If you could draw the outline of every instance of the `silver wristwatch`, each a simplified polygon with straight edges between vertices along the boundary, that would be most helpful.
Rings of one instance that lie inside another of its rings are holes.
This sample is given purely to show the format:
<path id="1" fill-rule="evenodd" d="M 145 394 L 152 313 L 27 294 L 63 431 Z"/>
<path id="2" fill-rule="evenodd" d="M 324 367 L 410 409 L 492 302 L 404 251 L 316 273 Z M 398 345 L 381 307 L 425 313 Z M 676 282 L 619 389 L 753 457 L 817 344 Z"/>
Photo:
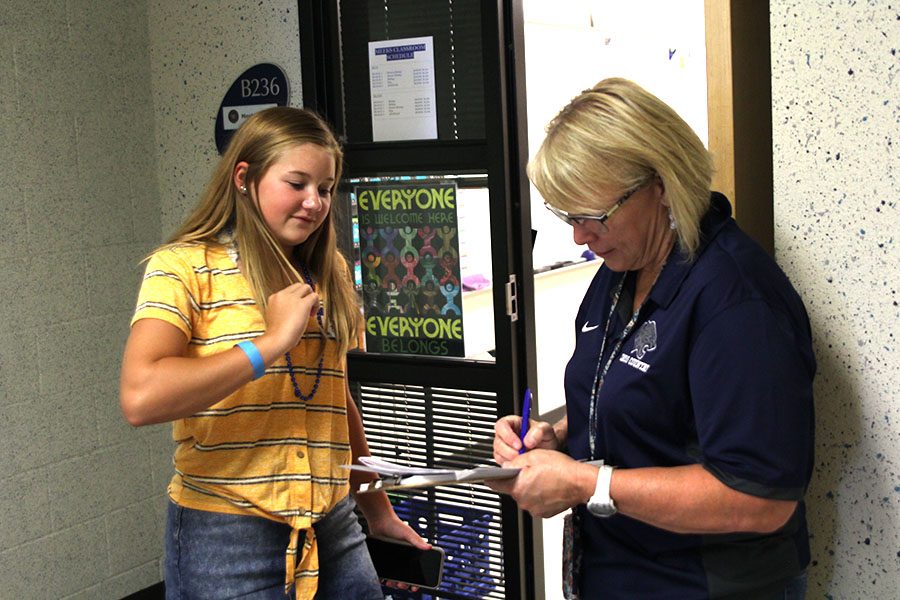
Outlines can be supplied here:
<path id="1" fill-rule="evenodd" d="M 587 507 L 592 515 L 603 518 L 612 516 L 618 511 L 610 495 L 610 485 L 613 467 L 606 465 L 600 465 L 596 485 L 594 493 L 587 503 Z"/>

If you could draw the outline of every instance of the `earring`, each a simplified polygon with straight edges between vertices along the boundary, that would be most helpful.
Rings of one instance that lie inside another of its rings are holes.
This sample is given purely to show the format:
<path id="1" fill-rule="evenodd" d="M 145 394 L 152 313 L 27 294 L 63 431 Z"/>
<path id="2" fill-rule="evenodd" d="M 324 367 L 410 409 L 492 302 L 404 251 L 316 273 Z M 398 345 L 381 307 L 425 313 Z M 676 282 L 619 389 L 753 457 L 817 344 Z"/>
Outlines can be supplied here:
<path id="1" fill-rule="evenodd" d="M 245 185 L 241 185 L 239 189 L 240 193 L 243 195 L 247 195 L 247 189 Z"/>
<path id="2" fill-rule="evenodd" d="M 675 219 L 670 207 L 669 211 L 668 209 L 669 226 L 671 230 L 675 230 L 677 227 Z"/>

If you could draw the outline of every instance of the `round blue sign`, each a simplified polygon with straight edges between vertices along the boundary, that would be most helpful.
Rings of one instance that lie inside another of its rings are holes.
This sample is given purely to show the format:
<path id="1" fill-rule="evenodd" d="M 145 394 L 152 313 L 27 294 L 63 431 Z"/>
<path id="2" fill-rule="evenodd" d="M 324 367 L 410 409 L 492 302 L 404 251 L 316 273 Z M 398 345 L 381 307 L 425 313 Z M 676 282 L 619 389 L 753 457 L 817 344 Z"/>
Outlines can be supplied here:
<path id="1" fill-rule="evenodd" d="M 216 117 L 215 134 L 216 145 L 219 153 L 223 153 L 234 133 L 247 117 L 264 109 L 276 106 L 286 106 L 289 98 L 289 83 L 283 71 L 276 65 L 269 63 L 262 63 L 253 66 L 240 75 L 225 94 Z"/>

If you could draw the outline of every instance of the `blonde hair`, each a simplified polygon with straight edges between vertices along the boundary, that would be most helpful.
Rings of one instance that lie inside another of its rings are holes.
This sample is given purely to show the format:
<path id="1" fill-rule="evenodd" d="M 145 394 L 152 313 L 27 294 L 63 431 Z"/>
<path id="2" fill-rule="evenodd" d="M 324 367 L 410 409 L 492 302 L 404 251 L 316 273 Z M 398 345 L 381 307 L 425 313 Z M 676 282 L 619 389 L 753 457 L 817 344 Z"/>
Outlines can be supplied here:
<path id="1" fill-rule="evenodd" d="M 619 78 L 610 78 L 599 82 L 573 99 L 547 126 L 547 135 L 535 157 L 528 165 L 528 176 L 548 203 L 570 213 L 595 213 L 609 206 L 597 206 L 597 199 L 608 193 L 608 199 L 659 177 L 663 183 L 668 204 L 677 224 L 677 235 L 682 252 L 689 260 L 693 259 L 700 243 L 700 222 L 710 203 L 710 186 L 713 169 L 710 155 L 688 124 L 668 105 L 633 82 Z"/>
<path id="2" fill-rule="evenodd" d="M 254 200 L 259 183 L 269 169 L 289 149 L 302 144 L 314 144 L 331 153 L 335 163 L 335 179 L 331 189 L 332 194 L 336 191 L 342 170 L 343 153 L 331 130 L 319 116 L 309 110 L 287 107 L 274 107 L 256 113 L 247 119 L 235 133 L 196 206 L 181 226 L 160 249 L 192 243 L 221 244 L 220 234 L 231 231 L 240 253 L 242 271 L 249 283 L 260 311 L 265 315 L 268 296 L 302 279 L 291 259 L 299 260 L 316 280 L 316 290 L 325 305 L 325 329 L 332 331 L 337 339 L 340 355 L 344 354 L 356 340 L 360 321 L 360 313 L 347 262 L 338 250 L 331 209 L 320 227 L 295 249 L 295 256 L 288 257 L 273 236 Z M 240 162 L 248 162 L 244 184 L 253 194 L 241 194 L 234 182 L 235 167 Z"/>

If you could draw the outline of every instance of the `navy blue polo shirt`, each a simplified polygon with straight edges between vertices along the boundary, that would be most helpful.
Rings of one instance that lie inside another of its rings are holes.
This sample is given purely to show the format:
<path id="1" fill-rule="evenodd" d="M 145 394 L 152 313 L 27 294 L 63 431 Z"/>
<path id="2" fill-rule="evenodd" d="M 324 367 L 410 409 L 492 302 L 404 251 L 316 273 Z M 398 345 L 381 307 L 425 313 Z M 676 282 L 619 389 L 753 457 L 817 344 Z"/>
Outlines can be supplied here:
<path id="1" fill-rule="evenodd" d="M 596 457 L 622 468 L 700 464 L 728 487 L 759 497 L 802 501 L 787 525 L 773 534 L 688 535 L 672 533 L 619 514 L 607 519 L 596 518 L 580 505 L 584 549 L 581 583 L 584 598 L 673 598 L 760 597 L 802 571 L 810 561 L 803 498 L 812 471 L 814 430 L 812 385 L 815 369 L 809 322 L 803 303 L 775 261 L 735 225 L 727 198 L 713 192 L 710 208 L 702 221 L 701 248 L 693 264 L 686 262 L 674 248 L 633 328 L 614 359 L 596 399 L 597 420 Z M 603 265 L 591 283 L 576 318 L 576 346 L 565 375 L 568 423 L 568 453 L 575 459 L 589 458 L 589 404 L 607 319 L 617 283 L 626 276 L 619 306 L 612 314 L 604 364 L 631 316 L 635 273 L 615 273 Z"/>

